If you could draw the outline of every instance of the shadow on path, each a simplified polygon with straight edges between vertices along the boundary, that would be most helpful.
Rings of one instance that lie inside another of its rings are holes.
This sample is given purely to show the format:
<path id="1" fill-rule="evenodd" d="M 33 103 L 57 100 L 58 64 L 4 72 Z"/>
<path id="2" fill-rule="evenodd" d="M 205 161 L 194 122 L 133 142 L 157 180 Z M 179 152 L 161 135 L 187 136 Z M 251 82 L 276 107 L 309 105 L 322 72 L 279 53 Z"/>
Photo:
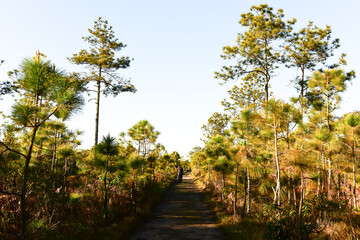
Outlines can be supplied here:
<path id="1" fill-rule="evenodd" d="M 208 208 L 202 199 L 192 180 L 189 175 L 184 175 L 183 181 L 172 188 L 167 193 L 163 202 L 157 207 L 153 216 L 131 239 L 134 240 L 186 240 L 206 240 L 211 239 L 224 240 L 225 238 L 216 225 L 216 221 L 212 212 Z"/>

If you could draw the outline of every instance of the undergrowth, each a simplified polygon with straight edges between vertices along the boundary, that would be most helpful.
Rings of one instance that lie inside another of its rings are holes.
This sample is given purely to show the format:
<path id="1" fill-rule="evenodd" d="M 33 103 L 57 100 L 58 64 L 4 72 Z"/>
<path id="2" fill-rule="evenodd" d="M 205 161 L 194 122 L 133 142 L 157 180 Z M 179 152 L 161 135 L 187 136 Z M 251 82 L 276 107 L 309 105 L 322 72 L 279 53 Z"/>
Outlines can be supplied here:
<path id="1" fill-rule="evenodd" d="M 345 239 L 352 240 L 358 240 L 360 237 L 360 212 L 352 212 L 346 209 L 338 210 L 338 203 L 323 197 L 315 197 L 304 202 L 303 210 L 300 216 L 297 209 L 287 206 L 280 207 L 272 204 L 256 203 L 252 203 L 255 210 L 242 218 L 240 211 L 235 217 L 233 211 L 229 211 L 230 208 L 216 195 L 200 180 L 195 178 L 195 183 L 208 205 L 215 213 L 219 223 L 219 227 L 223 230 L 228 240 L 308 240 L 312 239 L 317 240 L 341 240 Z"/>

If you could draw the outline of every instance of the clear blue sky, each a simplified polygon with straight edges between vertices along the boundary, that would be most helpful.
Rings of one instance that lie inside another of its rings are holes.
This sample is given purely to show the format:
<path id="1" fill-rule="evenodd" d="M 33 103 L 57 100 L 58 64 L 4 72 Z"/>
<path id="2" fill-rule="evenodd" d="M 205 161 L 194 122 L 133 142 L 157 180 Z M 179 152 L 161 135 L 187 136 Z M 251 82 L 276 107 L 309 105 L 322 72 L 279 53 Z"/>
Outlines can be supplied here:
<path id="1" fill-rule="evenodd" d="M 246 0 L 119 0 L 115 1 L 73 0 L 54 1 L 38 0 L 0 0 L 0 59 L 6 60 L 0 68 L 0 80 L 7 80 L 7 71 L 17 68 L 23 58 L 33 56 L 38 49 L 59 67 L 67 71 L 84 71 L 84 68 L 70 64 L 67 58 L 81 49 L 87 49 L 87 45 L 80 37 L 88 35 L 87 29 L 93 27 L 93 21 L 100 16 L 111 24 L 118 39 L 128 45 L 118 54 L 135 58 L 130 68 L 121 72 L 125 77 L 130 77 L 138 90 L 136 94 L 125 93 L 115 98 L 101 98 L 100 137 L 110 132 L 114 136 L 119 136 L 119 132 L 126 131 L 139 120 L 146 119 L 161 132 L 159 140 L 170 152 L 175 150 L 185 157 L 194 146 L 201 145 L 202 132 L 201 127 L 214 112 L 222 111 L 221 100 L 226 97 L 231 84 L 220 86 L 218 80 L 214 79 L 214 71 L 218 71 L 224 63 L 220 57 L 223 45 L 234 45 L 237 34 L 243 30 L 238 23 L 241 14 L 249 11 L 250 6 L 266 3 L 275 9 L 283 8 L 286 19 L 297 18 L 297 28 L 305 27 L 310 20 L 320 27 L 331 26 L 333 30 L 332 37 L 340 38 L 341 46 L 337 53 L 347 53 L 348 70 L 353 69 L 359 74 L 360 57 L 358 24 L 360 23 L 360 0 L 314 0 L 290 1 L 280 0 L 268 1 Z M 70 128 L 84 131 L 82 148 L 88 148 L 93 144 L 94 132 L 95 103 L 87 102 L 83 111 L 70 119 L 68 123 Z M 288 82 L 299 73 L 294 69 L 290 71 L 278 71 L 271 84 L 275 96 L 286 100 L 296 93 Z M 357 77 L 343 97 L 342 107 L 344 112 L 359 110 L 360 86 Z M 6 97 L 1 103 L 0 111 L 7 111 L 13 100 Z"/>

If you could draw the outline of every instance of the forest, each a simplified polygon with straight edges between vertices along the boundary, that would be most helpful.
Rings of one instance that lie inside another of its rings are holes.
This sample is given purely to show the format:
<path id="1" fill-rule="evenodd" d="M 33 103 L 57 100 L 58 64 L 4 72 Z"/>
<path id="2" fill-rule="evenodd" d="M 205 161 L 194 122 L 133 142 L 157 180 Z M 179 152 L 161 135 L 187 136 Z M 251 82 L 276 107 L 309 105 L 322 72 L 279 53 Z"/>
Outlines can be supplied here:
<path id="1" fill-rule="evenodd" d="M 340 47 L 340 40 L 331 36 L 331 27 L 319 28 L 312 22 L 295 32 L 296 19 L 285 20 L 282 9 L 276 11 L 267 5 L 260 5 L 251 7 L 250 12 L 242 14 L 239 23 L 245 30 L 237 36 L 236 45 L 223 47 L 224 66 L 215 75 L 222 85 L 235 80 L 235 84 L 229 92 L 228 98 L 223 100 L 224 112 L 215 112 L 203 126 L 204 146 L 194 148 L 190 154 L 193 173 L 200 187 L 206 190 L 225 228 L 236 239 L 359 239 L 359 191 L 358 187 L 360 116 L 357 111 L 339 115 L 341 96 L 355 77 L 355 71 L 346 71 L 345 53 L 334 62 L 335 50 Z M 277 90 L 269 88 L 277 69 L 287 69 L 296 73 L 297 77 L 288 81 L 297 90 L 297 95 L 286 101 L 276 98 Z"/>
<path id="2" fill-rule="evenodd" d="M 67 73 L 59 69 L 38 50 L 34 58 L 25 58 L 16 70 L 9 72 L 10 81 L 1 82 L 1 95 L 10 94 L 16 98 L 8 115 L 2 114 L 5 120 L 1 127 L 0 154 L 0 239 L 124 239 L 150 214 L 153 206 L 161 200 L 162 195 L 172 182 L 175 169 L 181 158 L 178 152 L 168 153 L 164 146 L 158 142 L 159 131 L 147 120 L 139 120 L 126 132 L 120 133 L 117 137 L 110 134 L 98 138 L 100 97 L 111 94 L 115 96 L 122 92 L 136 92 L 135 88 L 129 81 L 119 76 L 116 71 L 129 66 L 131 59 L 127 57 L 115 58 L 114 53 L 127 46 L 117 40 L 111 27 L 106 20 L 99 18 L 89 30 L 89 36 L 82 38 L 90 44 L 90 51 L 82 50 L 68 59 L 75 64 L 85 64 L 92 70 L 87 73 Z M 77 113 L 85 105 L 83 93 L 96 94 L 95 143 L 93 148 L 85 150 L 79 148 L 81 143 L 78 139 L 83 132 L 69 129 L 66 124 L 69 117 Z"/>
<path id="3" fill-rule="evenodd" d="M 180 163 L 185 169 L 192 168 L 191 176 L 216 214 L 220 225 L 229 239 L 358 239 L 360 231 L 358 172 L 359 162 L 360 113 L 356 111 L 339 115 L 341 98 L 355 77 L 355 71 L 346 69 L 346 55 L 335 52 L 340 48 L 340 39 L 333 38 L 331 27 L 319 28 L 312 21 L 305 26 L 296 27 L 296 18 L 286 20 L 284 12 L 264 4 L 251 7 L 249 12 L 241 14 L 239 23 L 244 31 L 238 34 L 235 46 L 223 46 L 223 67 L 216 72 L 214 82 L 234 85 L 222 103 L 225 112 L 215 112 L 203 126 L 203 146 L 194 147 L 187 162 L 177 151 L 169 152 L 158 140 L 160 133 L 148 120 L 140 120 L 125 132 L 99 136 L 101 97 L 116 96 L 123 92 L 136 93 L 136 86 L 119 74 L 119 70 L 130 68 L 131 57 L 115 57 L 126 45 L 118 40 L 109 22 L 99 17 L 83 39 L 89 46 L 89 50 L 81 50 L 67 59 L 73 64 L 80 65 L 89 71 L 68 73 L 58 68 L 45 54 L 37 50 L 34 57 L 23 59 L 18 68 L 8 73 L 9 79 L 0 81 L 0 97 L 12 96 L 13 102 L 9 113 L 1 111 L 3 122 L 0 128 L 0 239 L 127 239 L 150 215 L 155 205 L 159 203 L 168 188 L 173 184 L 176 168 Z M 84 94 L 94 96 L 96 112 L 94 146 L 90 149 L 81 149 L 81 131 L 70 129 L 67 125 L 68 119 L 79 112 L 85 104 Z M 270 87 L 275 77 L 282 70 L 296 74 L 296 78 L 288 80 L 298 93 L 288 101 L 276 98 L 278 91 Z"/>

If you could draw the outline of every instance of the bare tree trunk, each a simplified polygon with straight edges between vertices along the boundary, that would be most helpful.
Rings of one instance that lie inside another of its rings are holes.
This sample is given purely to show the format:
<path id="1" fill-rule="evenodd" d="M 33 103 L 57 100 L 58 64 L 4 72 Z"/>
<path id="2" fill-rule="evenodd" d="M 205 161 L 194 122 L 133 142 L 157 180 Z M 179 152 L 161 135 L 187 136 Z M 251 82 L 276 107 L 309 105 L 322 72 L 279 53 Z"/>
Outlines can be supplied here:
<path id="1" fill-rule="evenodd" d="M 355 143 L 353 139 L 352 153 L 353 165 L 353 200 L 354 208 L 357 208 L 356 193 L 356 165 L 355 167 L 356 162 L 355 149 Z M 352 128 L 352 134 L 354 140 L 354 128 Z"/>
<path id="2" fill-rule="evenodd" d="M 289 170 L 289 174 L 288 187 L 288 204 L 290 207 L 291 203 L 291 181 L 292 175 L 291 170 Z"/>
<path id="3" fill-rule="evenodd" d="M 343 182 L 344 190 L 343 195 L 346 202 L 347 202 L 348 197 L 347 192 L 347 188 L 348 184 L 347 179 L 348 181 L 347 176 L 347 174 L 344 174 Z"/>
<path id="4" fill-rule="evenodd" d="M 25 163 L 23 171 L 23 177 L 21 190 L 20 197 L 21 218 L 22 219 L 21 238 L 23 240 L 27 239 L 26 238 L 26 234 L 27 222 L 28 217 L 26 211 L 26 204 L 27 184 L 29 173 L 29 166 L 31 158 L 33 146 L 38 128 L 36 125 L 33 129 L 30 143 L 25 160 Z"/>
<path id="5" fill-rule="evenodd" d="M 96 110 L 95 127 L 95 142 L 94 146 L 96 146 L 98 144 L 98 140 L 99 124 L 99 109 L 100 105 L 101 89 L 101 81 L 102 75 L 101 77 L 102 71 L 102 69 L 100 65 L 99 72 L 99 79 L 97 81 L 97 93 L 96 106 Z"/>
<path id="6" fill-rule="evenodd" d="M 67 187 L 67 183 L 68 167 L 68 161 L 66 156 L 64 159 L 64 172 L 63 187 L 63 188 L 65 192 Z"/>
<path id="7" fill-rule="evenodd" d="M 234 216 L 238 215 L 237 214 L 237 198 L 238 192 L 237 194 L 238 188 L 238 178 L 239 164 L 237 160 L 236 164 L 236 168 L 235 181 L 234 199 Z"/>
<path id="8" fill-rule="evenodd" d="M 353 187 L 352 192 L 353 190 L 353 202 L 354 208 L 357 208 L 356 193 L 356 175 L 355 166 L 355 162 L 354 160 L 353 167 Z"/>
<path id="9" fill-rule="evenodd" d="M 302 213 L 302 209 L 304 196 L 304 179 L 303 172 L 301 172 L 301 191 L 299 203 L 299 214 L 301 217 Z"/>
<path id="10" fill-rule="evenodd" d="M 323 170 L 321 174 L 321 178 L 324 178 L 322 179 L 321 180 L 321 192 L 324 192 L 325 188 L 326 180 L 325 172 L 326 168 L 325 170 L 326 163 L 326 159 L 324 155 L 324 150 L 322 146 L 322 156 L 321 154 L 322 160 L 322 169 L 323 167 L 322 171 Z"/>
<path id="11" fill-rule="evenodd" d="M 269 82 L 266 77 L 265 84 L 264 83 L 265 87 L 264 85 L 265 93 L 265 102 L 268 103 L 268 94 L 269 96 L 268 92 L 269 90 L 268 89 L 269 87 L 268 84 L 269 86 Z"/>
<path id="12" fill-rule="evenodd" d="M 51 171 L 53 173 L 55 169 L 55 161 L 57 157 L 57 130 L 55 129 L 54 145 L 53 150 L 52 160 Z"/>
<path id="13" fill-rule="evenodd" d="M 296 189 L 297 188 L 293 187 L 293 190 L 294 204 L 295 209 L 297 206 L 297 200 Z"/>
<path id="14" fill-rule="evenodd" d="M 291 189 L 289 184 L 288 189 L 288 204 L 290 207 L 291 201 Z"/>
<path id="15" fill-rule="evenodd" d="M 301 79 L 302 82 L 300 86 L 301 87 L 300 94 L 300 108 L 301 120 L 303 120 L 304 107 L 303 100 L 305 93 L 305 70 L 302 66 L 301 71 L 302 76 L 301 77 L 302 81 Z"/>
<path id="16" fill-rule="evenodd" d="M 107 215 L 108 209 L 107 211 L 108 205 L 108 200 L 107 183 L 107 179 L 108 165 L 108 161 L 109 161 L 107 158 L 106 163 L 105 169 L 104 184 L 104 204 L 103 202 L 104 206 L 104 217 L 105 225 L 109 224 L 108 223 L 108 213 Z"/>
<path id="17" fill-rule="evenodd" d="M 222 202 L 223 202 L 225 198 L 224 197 L 225 183 L 225 174 L 222 174 L 222 187 L 221 198 Z"/>
<path id="18" fill-rule="evenodd" d="M 328 189 L 329 199 L 331 196 L 331 188 L 332 172 L 332 164 L 330 156 L 327 160 L 328 160 L 328 169 L 329 167 L 328 172 Z"/>
<path id="19" fill-rule="evenodd" d="M 250 176 L 249 170 L 247 167 L 247 199 L 248 197 L 247 201 L 247 205 L 246 212 L 248 215 L 250 211 L 250 191 L 251 187 Z"/>
<path id="20" fill-rule="evenodd" d="M 341 202 L 341 174 L 342 173 L 338 172 L 338 183 L 337 196 L 339 205 L 339 209 L 341 209 L 340 200 Z"/>
<path id="21" fill-rule="evenodd" d="M 246 179 L 247 173 L 247 169 L 245 169 L 244 176 L 245 181 L 244 186 L 244 200 L 242 210 L 242 218 L 244 218 L 246 213 L 247 197 L 247 184 Z"/>
<path id="22" fill-rule="evenodd" d="M 133 177 L 131 185 L 131 197 L 134 213 L 136 213 L 136 207 L 137 209 L 136 202 L 136 175 L 134 171 L 133 173 Z"/>
<path id="23" fill-rule="evenodd" d="M 277 136 L 276 120 L 274 120 L 274 137 L 275 153 L 276 171 L 276 186 L 274 200 L 274 205 L 276 202 L 279 206 L 280 204 L 280 194 L 281 190 L 280 181 L 280 163 L 278 150 L 278 146 L 277 141 L 278 141 Z"/>

